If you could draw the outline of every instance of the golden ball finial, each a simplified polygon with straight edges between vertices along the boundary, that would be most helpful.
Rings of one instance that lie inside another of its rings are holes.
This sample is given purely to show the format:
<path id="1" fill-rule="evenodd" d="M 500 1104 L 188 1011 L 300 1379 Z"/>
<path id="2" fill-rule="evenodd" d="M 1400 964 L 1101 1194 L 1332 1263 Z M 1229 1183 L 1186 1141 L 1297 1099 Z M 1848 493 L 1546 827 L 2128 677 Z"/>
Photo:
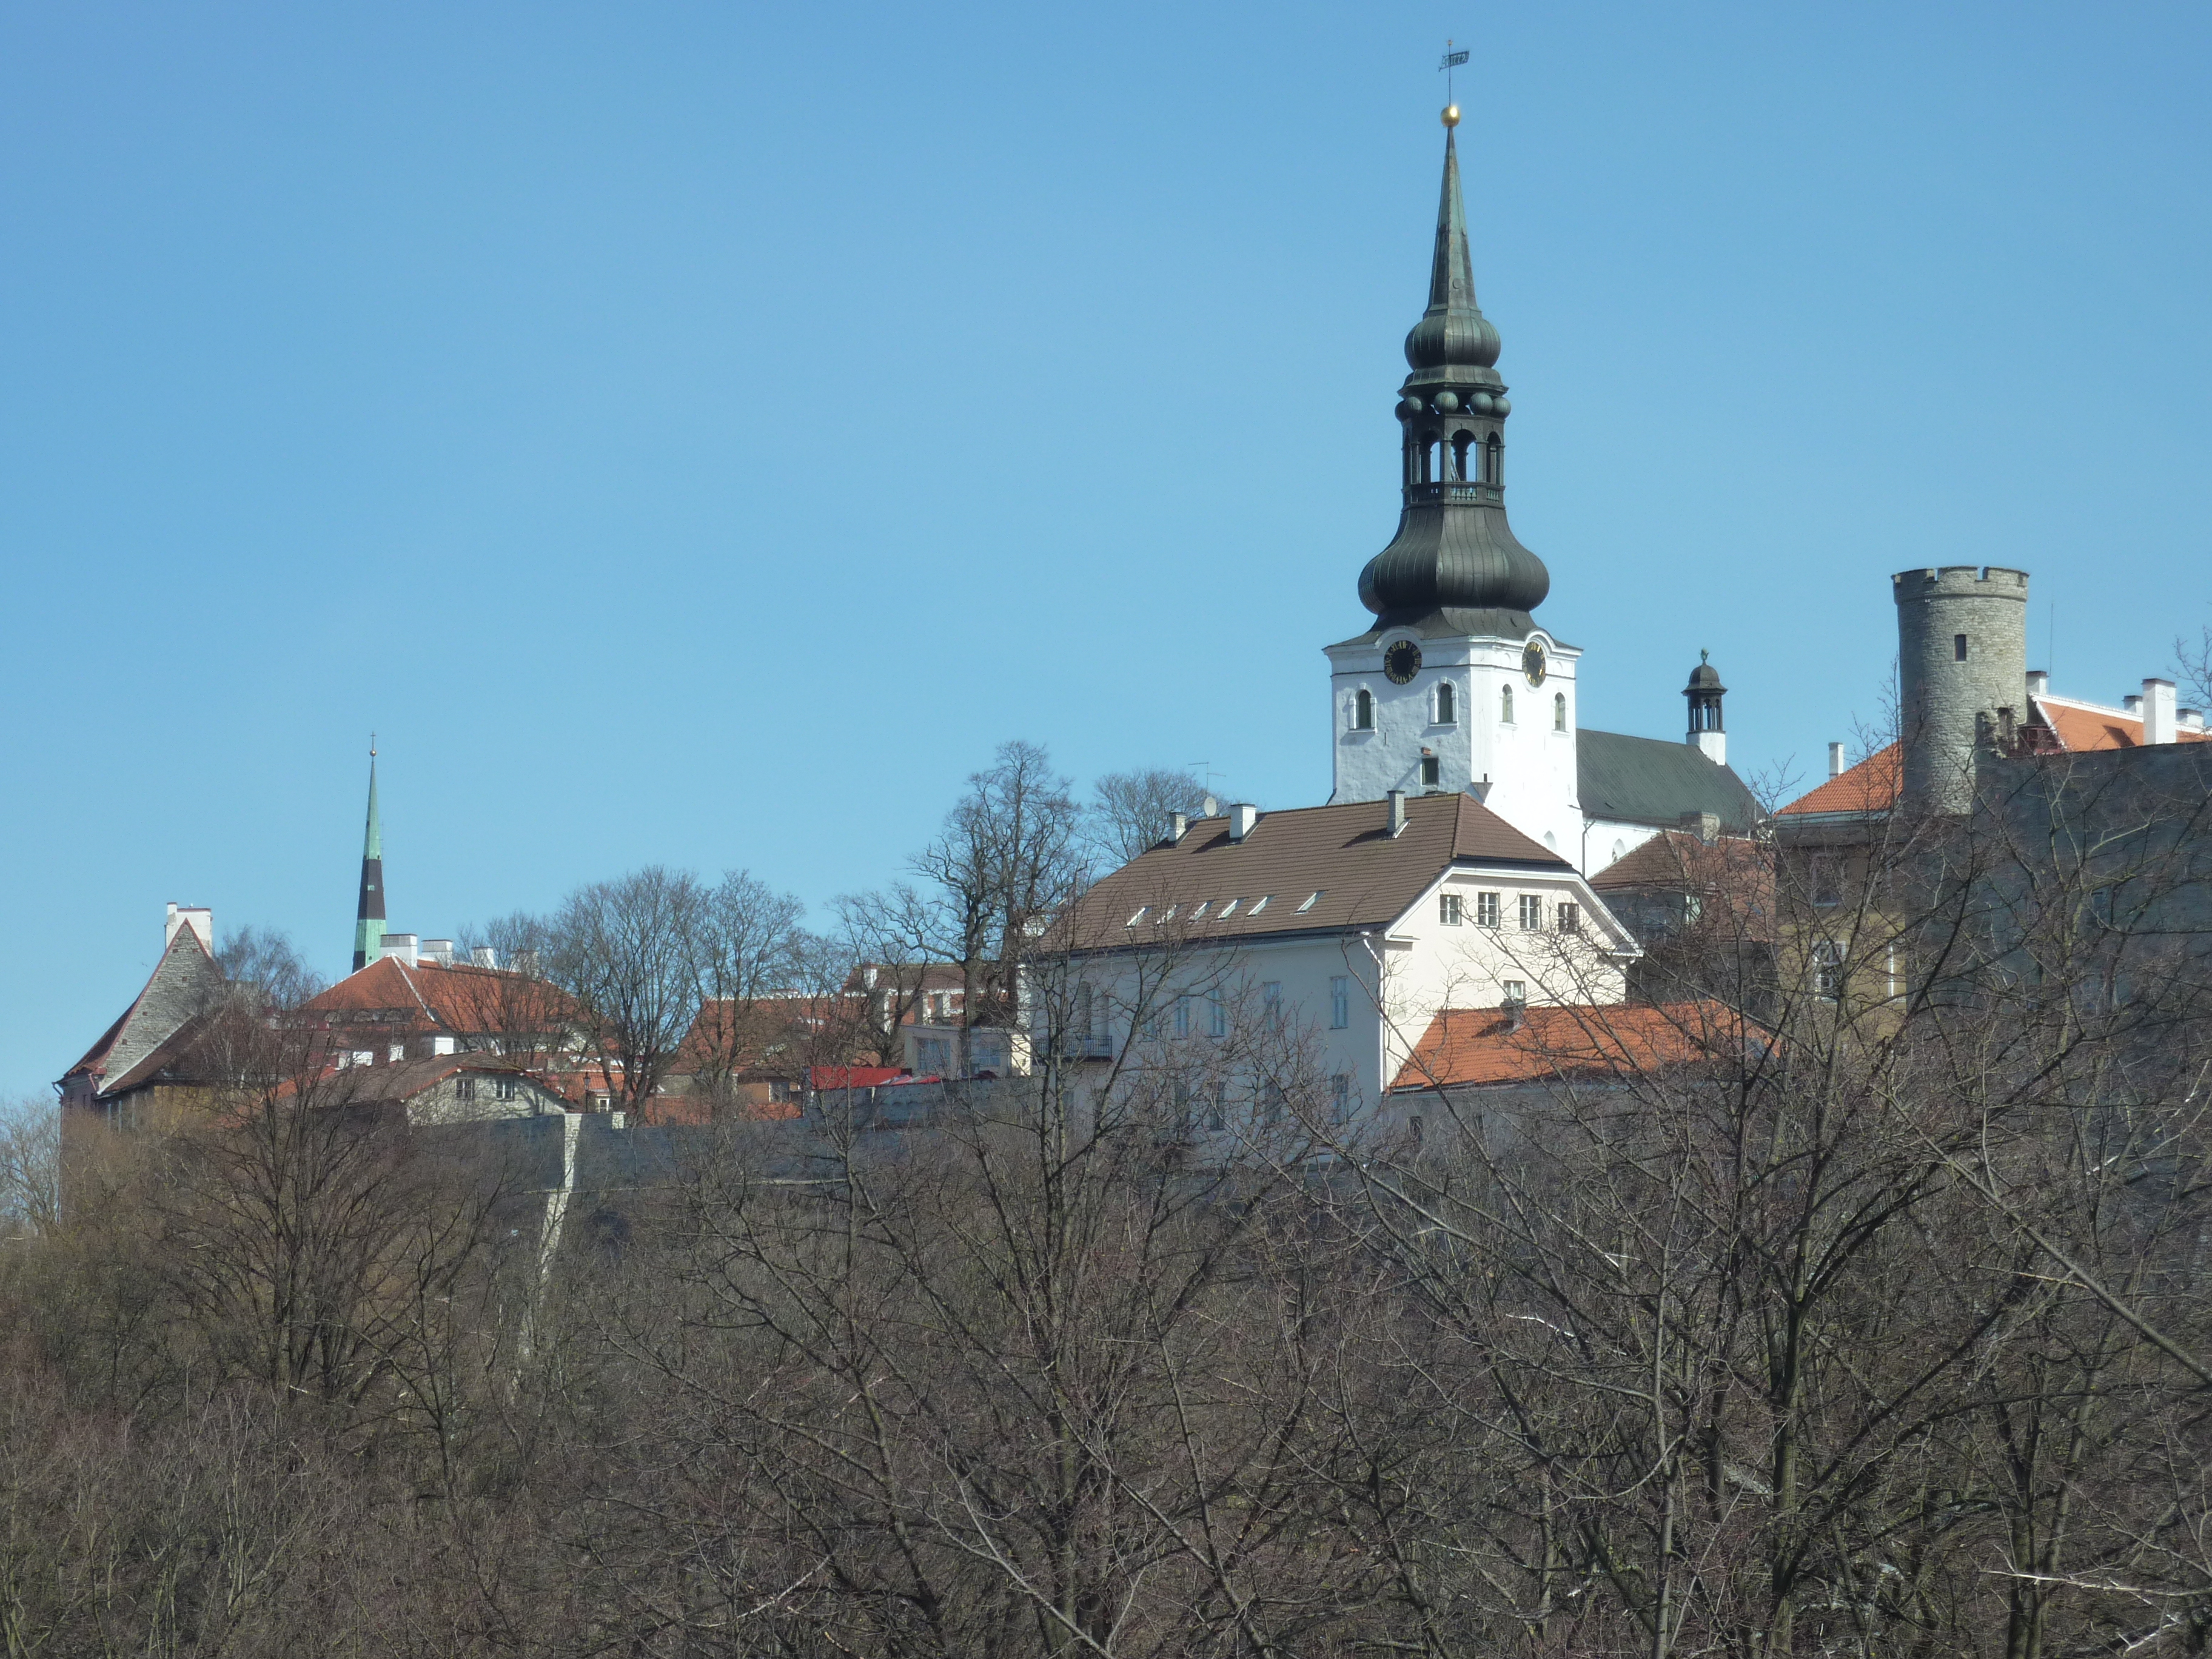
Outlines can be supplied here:
<path id="1" fill-rule="evenodd" d="M 1443 125 L 1449 129 L 1455 127 L 1460 123 L 1461 112 L 1456 103 L 1447 105 L 1443 110 L 1441 118 Z"/>

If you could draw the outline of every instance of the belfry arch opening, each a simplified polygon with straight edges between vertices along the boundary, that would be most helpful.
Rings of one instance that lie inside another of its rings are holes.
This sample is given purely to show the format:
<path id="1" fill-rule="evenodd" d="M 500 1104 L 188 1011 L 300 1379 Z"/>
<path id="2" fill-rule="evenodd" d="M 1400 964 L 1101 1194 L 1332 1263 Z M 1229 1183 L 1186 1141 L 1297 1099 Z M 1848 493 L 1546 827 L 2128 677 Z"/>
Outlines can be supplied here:
<path id="1" fill-rule="evenodd" d="M 1452 475 L 1455 479 L 1466 480 L 1470 477 L 1468 471 L 1468 456 L 1470 449 L 1475 446 L 1476 441 L 1472 434 L 1462 432 L 1456 434 L 1452 441 L 1453 466 Z M 1479 450 L 1476 455 L 1476 464 L 1480 468 L 1481 458 Z"/>

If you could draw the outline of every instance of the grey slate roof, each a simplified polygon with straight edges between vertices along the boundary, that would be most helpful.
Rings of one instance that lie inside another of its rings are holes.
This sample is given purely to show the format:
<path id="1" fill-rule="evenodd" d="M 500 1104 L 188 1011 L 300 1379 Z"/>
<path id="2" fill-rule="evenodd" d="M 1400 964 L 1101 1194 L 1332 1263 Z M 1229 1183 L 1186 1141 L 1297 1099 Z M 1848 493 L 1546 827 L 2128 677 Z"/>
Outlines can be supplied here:
<path id="1" fill-rule="evenodd" d="M 1700 750 L 1686 743 L 1636 737 L 1583 728 L 1577 734 L 1579 799 L 1584 817 L 1674 827 L 1689 812 L 1716 813 L 1725 833 L 1749 834 L 1759 818 L 1758 804 L 1732 769 L 1714 764 Z"/>

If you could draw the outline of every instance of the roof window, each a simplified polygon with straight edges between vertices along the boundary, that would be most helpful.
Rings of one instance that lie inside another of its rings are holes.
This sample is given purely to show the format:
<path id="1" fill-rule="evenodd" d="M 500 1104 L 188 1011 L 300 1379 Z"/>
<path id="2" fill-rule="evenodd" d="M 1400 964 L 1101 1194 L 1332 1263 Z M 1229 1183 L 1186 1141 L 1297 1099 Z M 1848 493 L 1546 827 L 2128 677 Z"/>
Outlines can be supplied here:
<path id="1" fill-rule="evenodd" d="M 1247 913 L 1248 916 L 1257 915 L 1265 908 L 1271 901 L 1273 895 L 1263 895 L 1254 901 Z"/>
<path id="2" fill-rule="evenodd" d="M 1143 920 L 1150 909 L 1150 906 L 1140 906 L 1128 919 L 1124 927 L 1133 927 Z"/>
<path id="3" fill-rule="evenodd" d="M 1229 919 L 1235 912 L 1242 901 L 1241 896 L 1226 902 L 1217 914 L 1216 921 Z"/>
<path id="4" fill-rule="evenodd" d="M 1156 925 L 1164 925 L 1174 918 L 1179 907 L 1171 903 L 1156 920 Z"/>
<path id="5" fill-rule="evenodd" d="M 1308 898 L 1297 907 L 1297 913 L 1302 914 L 1311 909 L 1323 894 L 1324 890 L 1316 890 Z"/>
<path id="6" fill-rule="evenodd" d="M 1209 907 L 1212 902 L 1211 899 L 1199 902 L 1191 913 L 1189 920 L 1195 921 L 1205 919 Z"/>

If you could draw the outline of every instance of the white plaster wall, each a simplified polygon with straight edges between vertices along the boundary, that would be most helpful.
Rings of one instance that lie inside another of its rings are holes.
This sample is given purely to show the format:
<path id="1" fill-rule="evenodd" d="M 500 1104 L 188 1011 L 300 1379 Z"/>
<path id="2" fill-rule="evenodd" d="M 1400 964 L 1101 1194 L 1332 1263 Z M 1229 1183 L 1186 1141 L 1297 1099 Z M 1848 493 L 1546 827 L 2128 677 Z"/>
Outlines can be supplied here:
<path id="1" fill-rule="evenodd" d="M 1208 1042 L 1206 990 L 1218 985 L 1231 1007 L 1257 1018 L 1263 982 L 1280 982 L 1285 1027 L 1312 1042 L 1320 1075 L 1348 1074 L 1355 1109 L 1373 1106 L 1441 1008 L 1497 1007 L 1508 978 L 1526 982 L 1531 1003 L 1614 1005 L 1626 1000 L 1626 961 L 1636 950 L 1632 936 L 1574 874 L 1470 866 L 1446 872 L 1395 925 L 1370 934 L 1183 945 L 1174 960 L 1132 955 L 1091 958 L 1076 975 L 1108 999 L 1105 1032 L 1117 1054 L 1128 1043 L 1140 981 L 1149 1006 L 1160 1008 L 1163 1035 L 1156 1047 L 1138 1042 L 1136 1060 L 1173 1054 L 1172 996 L 1179 988 L 1193 990 L 1191 1044 Z M 1526 933 L 1518 927 L 1518 896 L 1534 893 L 1545 900 L 1546 930 Z M 1340 975 L 1351 980 L 1347 1026 L 1331 1028 L 1331 980 Z M 1476 896 L 1486 890 L 1500 895 L 1501 926 L 1494 930 L 1476 925 Z M 1580 934 L 1554 932 L 1557 906 L 1563 899 L 1583 907 Z M 1462 924 L 1443 924 L 1438 896 L 1449 890 L 1462 897 Z"/>
<path id="2" fill-rule="evenodd" d="M 1473 793 L 1515 827 L 1574 860 L 1582 833 L 1574 742 L 1578 720 L 1577 675 L 1580 650 L 1560 645 L 1540 629 L 1528 637 L 1544 647 L 1548 669 L 1542 686 L 1530 687 L 1522 667 L 1527 641 L 1472 637 L 1424 639 L 1395 629 L 1370 644 L 1329 647 L 1334 803 L 1381 799 L 1393 787 L 1419 794 L 1422 750 L 1431 749 L 1439 763 L 1439 792 Z M 1424 656 L 1421 671 L 1406 685 L 1393 684 L 1382 671 L 1383 653 L 1400 639 L 1414 639 Z M 1448 680 L 1456 693 L 1455 720 L 1447 726 L 1433 720 L 1435 687 Z M 1352 728 L 1357 691 L 1363 688 L 1374 698 L 1376 723 L 1371 732 Z M 1556 731 L 1554 697 L 1566 698 L 1566 730 Z M 1512 690 L 1515 719 L 1503 720 L 1501 690 Z"/>

